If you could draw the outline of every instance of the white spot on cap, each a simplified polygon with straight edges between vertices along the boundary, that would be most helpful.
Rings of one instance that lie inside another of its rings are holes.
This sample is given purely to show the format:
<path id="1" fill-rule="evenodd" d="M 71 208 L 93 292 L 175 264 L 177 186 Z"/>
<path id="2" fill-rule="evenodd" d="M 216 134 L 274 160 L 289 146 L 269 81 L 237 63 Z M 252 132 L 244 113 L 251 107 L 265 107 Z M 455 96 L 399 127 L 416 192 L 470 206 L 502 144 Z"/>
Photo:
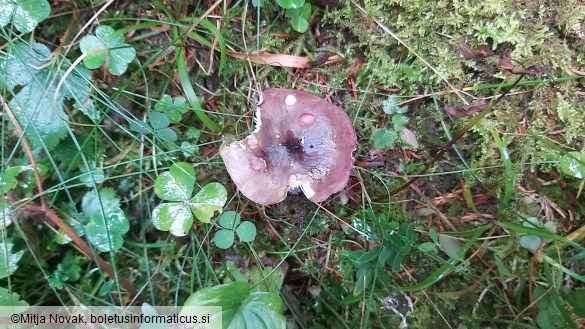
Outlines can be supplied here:
<path id="1" fill-rule="evenodd" d="M 306 127 L 308 127 L 314 124 L 316 119 L 315 116 L 311 115 L 312 114 L 305 113 L 300 116 L 299 119 L 300 124 Z"/>
<path id="2" fill-rule="evenodd" d="M 287 96 L 286 96 L 285 100 L 285 104 L 291 106 L 295 104 L 296 102 L 296 97 L 293 95 L 289 95 Z"/>

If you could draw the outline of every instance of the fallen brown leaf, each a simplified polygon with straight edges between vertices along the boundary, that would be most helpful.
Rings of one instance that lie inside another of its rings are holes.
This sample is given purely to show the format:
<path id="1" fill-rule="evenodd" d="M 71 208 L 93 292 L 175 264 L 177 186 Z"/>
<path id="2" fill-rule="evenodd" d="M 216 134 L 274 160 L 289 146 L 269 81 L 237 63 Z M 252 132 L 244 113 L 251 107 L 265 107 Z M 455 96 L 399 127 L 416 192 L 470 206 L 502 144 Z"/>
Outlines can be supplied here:
<path id="1" fill-rule="evenodd" d="M 299 68 L 306 68 L 310 61 L 308 57 L 296 56 L 292 55 L 280 54 L 248 54 L 231 51 L 227 51 L 228 55 L 235 58 L 248 60 L 253 63 L 264 64 L 274 66 L 286 67 Z"/>
<path id="2" fill-rule="evenodd" d="M 474 59 L 482 59 L 488 57 L 494 56 L 495 54 L 488 45 L 482 45 L 475 48 L 471 48 L 465 44 L 464 40 L 460 40 L 457 44 L 457 46 L 465 59 L 469 60 Z"/>
<path id="3" fill-rule="evenodd" d="M 444 105 L 444 111 L 450 115 L 456 117 L 463 117 L 473 115 L 474 113 L 482 111 L 487 105 L 487 101 L 479 99 L 475 100 L 468 105 L 460 107 L 451 107 L 447 105 Z"/>

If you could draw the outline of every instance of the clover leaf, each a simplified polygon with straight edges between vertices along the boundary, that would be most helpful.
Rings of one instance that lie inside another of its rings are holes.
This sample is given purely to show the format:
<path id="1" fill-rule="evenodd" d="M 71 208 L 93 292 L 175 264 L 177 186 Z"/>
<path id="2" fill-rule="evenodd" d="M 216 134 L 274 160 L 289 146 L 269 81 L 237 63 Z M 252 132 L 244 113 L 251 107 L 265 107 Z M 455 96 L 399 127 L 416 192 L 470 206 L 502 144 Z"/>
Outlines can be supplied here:
<path id="1" fill-rule="evenodd" d="M 136 56 L 136 50 L 126 43 L 123 34 L 116 34 L 114 28 L 107 26 L 99 26 L 96 30 L 94 35 L 87 35 L 80 40 L 80 49 L 85 56 L 83 60 L 84 65 L 90 69 L 96 69 L 103 65 L 107 59 L 108 65 L 108 70 L 114 75 L 122 75 L 127 69 L 129 63 L 133 61 Z"/>
<path id="2" fill-rule="evenodd" d="M 71 65 L 66 62 L 54 61 L 53 55 L 47 47 L 38 43 L 17 42 L 9 43 L 6 57 L 0 60 L 0 84 L 16 93 L 9 104 L 33 148 L 38 148 L 44 145 L 50 150 L 57 145 L 58 141 L 66 135 L 69 128 L 68 123 L 69 118 L 64 109 L 63 104 L 66 99 L 74 100 L 76 107 L 95 122 L 99 117 L 90 98 L 91 73 L 86 69 L 80 66 L 73 68 L 67 76 L 64 72 L 69 72 Z"/>
<path id="3" fill-rule="evenodd" d="M 0 279 L 5 278 L 12 274 L 16 271 L 18 267 L 17 263 L 22 257 L 24 253 L 24 249 L 18 252 L 13 254 L 12 251 L 14 244 L 9 242 L 0 243 Z"/>
<path id="4" fill-rule="evenodd" d="M 219 225 L 224 228 L 217 231 L 214 237 L 214 241 L 217 247 L 223 249 L 231 248 L 235 240 L 235 234 L 244 242 L 250 242 L 254 240 L 256 235 L 256 228 L 254 224 L 248 221 L 240 222 L 240 214 L 234 211 L 228 211 L 221 215 L 218 220 Z"/>
<path id="5" fill-rule="evenodd" d="M 173 129 L 169 128 L 170 122 L 169 118 L 164 114 L 159 112 L 151 111 L 149 113 L 149 122 L 155 132 L 156 135 L 163 140 L 174 142 L 177 140 L 177 135 Z"/>
<path id="6" fill-rule="evenodd" d="M 204 223 L 209 223 L 215 212 L 222 212 L 223 207 L 227 200 L 227 192 L 224 186 L 218 183 L 210 183 L 206 185 L 192 197 L 196 178 L 194 170 L 189 163 L 181 162 L 172 165 L 168 171 L 161 174 L 156 178 L 154 186 L 156 195 L 163 200 L 172 202 L 161 203 L 153 210 L 152 217 L 153 225 L 158 229 L 162 231 L 167 231 L 176 236 L 182 236 L 186 235 L 193 224 L 194 216 Z"/>
<path id="7" fill-rule="evenodd" d="M 173 99 L 170 95 L 164 94 L 161 98 L 159 102 L 157 102 L 155 106 L 155 110 L 163 113 L 173 122 L 180 122 L 182 115 L 188 112 L 190 108 L 187 104 L 186 99 L 182 96 L 178 96 Z"/>
<path id="8" fill-rule="evenodd" d="M 0 26 L 4 27 L 12 21 L 16 29 L 22 33 L 28 33 L 33 31 L 40 22 L 44 20 L 49 16 L 51 9 L 49 3 L 45 0 L 0 0 Z"/>
<path id="9" fill-rule="evenodd" d="M 85 194 L 82 201 L 83 216 L 88 219 L 88 224 L 84 227 L 89 240 L 99 251 L 104 252 L 119 249 L 123 244 L 123 236 L 129 229 L 129 222 L 125 214 L 119 206 L 121 201 L 115 194 L 114 189 L 107 188 L 100 191 L 93 190 Z"/>

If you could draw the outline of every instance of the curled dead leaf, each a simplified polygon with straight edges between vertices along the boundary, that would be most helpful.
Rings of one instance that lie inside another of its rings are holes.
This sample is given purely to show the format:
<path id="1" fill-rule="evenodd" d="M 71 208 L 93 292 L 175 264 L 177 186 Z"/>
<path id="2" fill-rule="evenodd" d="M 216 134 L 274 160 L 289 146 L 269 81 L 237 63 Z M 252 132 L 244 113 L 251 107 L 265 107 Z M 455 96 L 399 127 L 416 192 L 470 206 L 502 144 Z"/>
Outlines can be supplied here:
<path id="1" fill-rule="evenodd" d="M 496 55 L 495 54 L 488 45 L 482 45 L 474 48 L 470 48 L 462 39 L 457 44 L 457 46 L 464 57 L 464 58 L 468 60 L 472 60 L 481 59 L 489 57 Z"/>
<path id="2" fill-rule="evenodd" d="M 477 99 L 472 102 L 468 105 L 460 107 L 452 107 L 445 104 L 443 108 L 446 113 L 452 116 L 457 117 L 462 117 L 469 116 L 481 111 L 486 108 L 487 102 L 481 99 Z"/>

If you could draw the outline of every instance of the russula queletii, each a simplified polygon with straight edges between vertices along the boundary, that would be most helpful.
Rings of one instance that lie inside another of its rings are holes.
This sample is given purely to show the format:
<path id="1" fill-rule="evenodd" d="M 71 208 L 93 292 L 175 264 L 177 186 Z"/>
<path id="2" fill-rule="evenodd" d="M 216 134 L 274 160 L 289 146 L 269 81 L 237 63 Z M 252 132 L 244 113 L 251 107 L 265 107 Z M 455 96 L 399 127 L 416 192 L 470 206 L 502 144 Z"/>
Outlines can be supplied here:
<path id="1" fill-rule="evenodd" d="M 285 89 L 267 89 L 262 95 L 256 111 L 255 120 L 256 127 L 252 134 L 242 140 L 234 142 L 222 150 L 221 154 L 228 172 L 238 188 L 246 197 L 260 204 L 267 205 L 282 202 L 290 191 L 300 189 L 308 199 L 317 202 L 323 201 L 331 195 L 343 189 L 347 184 L 353 164 L 352 154 L 356 147 L 356 134 L 346 113 L 340 108 L 314 95 L 301 91 Z"/>

